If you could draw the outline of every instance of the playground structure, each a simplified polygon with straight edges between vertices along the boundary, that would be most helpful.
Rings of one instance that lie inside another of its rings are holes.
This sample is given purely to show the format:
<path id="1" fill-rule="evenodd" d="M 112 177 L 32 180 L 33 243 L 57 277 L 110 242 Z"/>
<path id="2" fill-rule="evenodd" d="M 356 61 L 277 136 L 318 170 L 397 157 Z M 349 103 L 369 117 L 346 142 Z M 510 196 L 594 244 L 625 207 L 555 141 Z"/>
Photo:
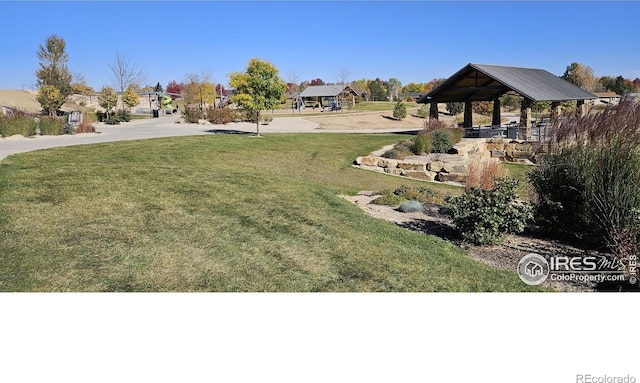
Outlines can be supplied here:
<path id="1" fill-rule="evenodd" d="M 174 101 L 172 96 L 180 96 L 182 95 L 177 93 L 163 92 L 147 92 L 139 93 L 139 95 L 144 96 L 148 96 L 149 104 L 149 111 L 143 110 L 147 108 L 139 108 L 137 113 L 145 114 L 149 113 L 155 118 L 159 117 L 161 111 L 166 115 L 170 115 L 174 114 L 178 112 L 177 102 L 174 106 Z"/>

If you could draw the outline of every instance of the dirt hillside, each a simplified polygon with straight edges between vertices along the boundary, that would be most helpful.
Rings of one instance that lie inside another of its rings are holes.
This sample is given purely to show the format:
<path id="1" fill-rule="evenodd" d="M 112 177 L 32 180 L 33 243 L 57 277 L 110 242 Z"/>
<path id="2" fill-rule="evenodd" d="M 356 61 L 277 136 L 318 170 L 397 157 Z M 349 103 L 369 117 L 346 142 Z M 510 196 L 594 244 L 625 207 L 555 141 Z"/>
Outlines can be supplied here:
<path id="1" fill-rule="evenodd" d="M 0 89 L 0 107 L 3 106 L 14 108 L 26 111 L 30 113 L 39 113 L 42 109 L 40 105 L 36 100 L 36 96 L 37 92 L 33 91 L 17 90 Z"/>

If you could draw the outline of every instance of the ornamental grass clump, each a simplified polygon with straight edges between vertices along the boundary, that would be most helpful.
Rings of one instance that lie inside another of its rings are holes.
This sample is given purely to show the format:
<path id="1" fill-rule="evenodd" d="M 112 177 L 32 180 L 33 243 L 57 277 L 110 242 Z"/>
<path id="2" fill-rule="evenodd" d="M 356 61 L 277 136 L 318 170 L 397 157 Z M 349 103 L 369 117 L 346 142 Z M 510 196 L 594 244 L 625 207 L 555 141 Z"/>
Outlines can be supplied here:
<path id="1" fill-rule="evenodd" d="M 638 214 L 640 210 L 640 102 L 624 99 L 619 105 L 607 107 L 603 111 L 589 114 L 581 118 L 572 118 L 555 122 L 552 129 L 552 140 L 547 154 L 543 156 L 539 165 L 528 175 L 536 195 L 536 226 L 541 232 L 590 243 L 597 246 L 605 245 L 620 258 L 629 258 L 640 245 L 640 220 Z"/>
<path id="2" fill-rule="evenodd" d="M 492 189 L 495 185 L 495 181 L 508 176 L 508 172 L 500 160 L 496 158 L 482 158 L 478 156 L 474 156 L 472 160 L 469 163 L 469 168 L 468 175 L 465 181 L 465 190 L 469 191 L 474 187 L 479 187 L 485 189 Z"/>
<path id="3" fill-rule="evenodd" d="M 57 117 L 41 117 L 39 123 L 40 131 L 42 135 L 60 135 L 64 133 L 65 124 L 63 120 Z"/>
<path id="4" fill-rule="evenodd" d="M 9 110 L 6 115 L 0 114 L 0 136 L 5 137 L 16 135 L 21 135 L 26 137 L 35 135 L 37 123 L 35 119 L 24 111 L 18 110 Z"/>

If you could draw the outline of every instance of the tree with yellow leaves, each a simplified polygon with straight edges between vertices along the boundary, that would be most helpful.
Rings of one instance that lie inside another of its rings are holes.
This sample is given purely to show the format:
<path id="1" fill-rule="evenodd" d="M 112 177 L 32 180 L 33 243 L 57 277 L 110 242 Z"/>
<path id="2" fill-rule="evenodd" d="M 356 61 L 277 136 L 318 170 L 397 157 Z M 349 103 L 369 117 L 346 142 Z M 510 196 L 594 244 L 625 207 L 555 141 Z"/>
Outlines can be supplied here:
<path id="1" fill-rule="evenodd" d="M 235 94 L 230 100 L 254 115 L 256 120 L 256 136 L 260 135 L 259 129 L 260 117 L 260 111 L 272 109 L 282 101 L 285 95 L 286 88 L 286 84 L 279 75 L 279 71 L 274 65 L 269 62 L 254 58 L 250 60 L 244 73 L 238 72 L 229 74 L 230 82 L 230 87 L 235 88 Z"/>

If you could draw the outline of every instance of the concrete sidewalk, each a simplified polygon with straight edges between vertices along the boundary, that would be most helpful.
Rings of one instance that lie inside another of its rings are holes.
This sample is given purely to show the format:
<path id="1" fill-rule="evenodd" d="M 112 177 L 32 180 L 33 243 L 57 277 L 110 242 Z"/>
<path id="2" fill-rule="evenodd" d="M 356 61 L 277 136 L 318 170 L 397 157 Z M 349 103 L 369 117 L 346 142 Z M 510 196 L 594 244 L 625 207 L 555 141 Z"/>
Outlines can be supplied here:
<path id="1" fill-rule="evenodd" d="M 101 123 L 94 124 L 97 133 L 54 136 L 41 136 L 29 138 L 0 138 L 0 161 L 8 156 L 13 154 L 49 148 L 120 141 L 156 138 L 231 133 L 255 133 L 256 129 L 255 123 L 242 122 L 219 125 L 177 124 L 178 117 L 162 117 L 153 119 L 136 120 L 118 125 L 108 125 Z M 358 130 L 326 130 L 318 129 L 319 125 L 300 117 L 275 118 L 269 125 L 260 125 L 260 134 L 277 133 L 377 133 L 400 132 L 405 131 L 396 129 L 382 130 L 378 129 Z"/>

